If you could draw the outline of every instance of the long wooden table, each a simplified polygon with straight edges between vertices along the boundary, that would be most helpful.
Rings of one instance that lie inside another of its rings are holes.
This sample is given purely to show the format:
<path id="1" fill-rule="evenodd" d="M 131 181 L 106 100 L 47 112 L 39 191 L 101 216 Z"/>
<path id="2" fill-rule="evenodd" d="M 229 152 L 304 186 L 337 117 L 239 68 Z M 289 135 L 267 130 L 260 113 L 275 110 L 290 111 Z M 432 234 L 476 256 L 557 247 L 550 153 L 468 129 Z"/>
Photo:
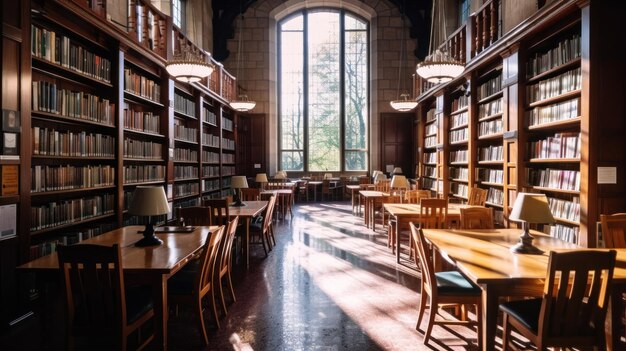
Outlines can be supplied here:
<path id="1" fill-rule="evenodd" d="M 202 248 L 209 235 L 217 230 L 218 226 L 206 227 L 197 227 L 192 233 L 157 233 L 156 236 L 163 240 L 163 244 L 157 246 L 137 247 L 133 244 L 143 237 L 138 231 L 143 230 L 144 226 L 129 226 L 114 230 L 81 242 L 77 245 L 85 243 L 111 246 L 118 243 L 121 248 L 121 259 L 126 282 L 130 283 L 151 284 L 154 302 L 155 317 L 158 325 L 156 332 L 156 343 L 160 349 L 167 350 L 168 338 L 167 332 L 168 316 L 167 289 L 167 280 L 193 258 L 198 251 Z M 17 267 L 17 270 L 44 273 L 52 273 L 52 277 L 58 277 L 58 262 L 57 253 L 52 253 Z"/>
<path id="2" fill-rule="evenodd" d="M 229 207 L 229 217 L 232 219 L 238 216 L 245 222 L 246 234 L 244 238 L 243 248 L 244 250 L 245 262 L 246 268 L 249 268 L 249 259 L 250 227 L 250 223 L 253 218 L 258 216 L 264 211 L 268 204 L 268 201 L 245 201 L 245 206 L 235 207 Z"/>
<path id="3" fill-rule="evenodd" d="M 413 204 L 387 203 L 383 205 L 385 211 L 389 212 L 390 216 L 394 217 L 397 223 L 395 230 L 395 237 L 396 255 L 397 263 L 400 263 L 400 235 L 399 231 L 403 224 L 407 224 L 411 221 L 418 222 L 421 208 L 419 204 Z M 448 222 L 453 221 L 460 221 L 460 209 L 462 208 L 473 207 L 465 204 L 449 203 L 446 221 Z"/>
<path id="4" fill-rule="evenodd" d="M 533 244 L 546 252 L 541 255 L 512 254 L 508 249 L 518 241 L 522 229 L 468 230 L 445 230 L 423 229 L 426 239 L 443 255 L 454 261 L 459 270 L 482 289 L 482 324 L 482 340 L 483 350 L 494 350 L 496 333 L 499 298 L 507 296 L 541 296 L 547 271 L 549 251 L 579 249 L 576 245 L 536 232 L 532 233 L 535 238 Z M 609 333 L 609 349 L 624 349 L 624 345 L 620 340 L 619 332 L 621 321 L 620 315 L 622 294 L 626 286 L 626 249 L 618 249 L 617 265 L 614 274 L 614 283 L 612 297 L 610 320 L 611 329 Z"/>

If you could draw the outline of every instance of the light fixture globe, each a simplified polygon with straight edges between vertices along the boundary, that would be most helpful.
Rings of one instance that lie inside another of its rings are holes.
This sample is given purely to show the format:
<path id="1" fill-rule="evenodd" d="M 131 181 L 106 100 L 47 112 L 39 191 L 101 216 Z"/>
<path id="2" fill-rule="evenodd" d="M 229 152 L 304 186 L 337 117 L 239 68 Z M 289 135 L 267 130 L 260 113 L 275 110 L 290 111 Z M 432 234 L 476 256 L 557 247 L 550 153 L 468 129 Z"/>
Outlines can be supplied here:
<path id="1" fill-rule="evenodd" d="M 423 78 L 432 83 L 443 83 L 448 82 L 461 75 L 464 70 L 464 65 L 459 61 L 452 58 L 447 52 L 437 49 L 432 54 L 427 56 L 424 61 L 417 64 L 416 73 Z"/>
<path id="2" fill-rule="evenodd" d="M 197 82 L 211 75 L 214 69 L 213 65 L 203 61 L 192 59 L 172 59 L 166 63 L 165 67 L 168 73 L 177 80 L 186 83 Z"/>
<path id="3" fill-rule="evenodd" d="M 396 100 L 390 101 L 390 106 L 395 110 L 401 112 L 405 112 L 413 110 L 417 105 L 417 101 L 412 100 L 408 99 L 411 97 L 410 96 L 408 93 L 404 93 L 400 95 L 400 99 Z"/>
<path id="4" fill-rule="evenodd" d="M 245 112 L 251 110 L 256 106 L 256 102 L 248 99 L 247 95 L 243 94 L 244 95 L 239 95 L 238 99 L 230 102 L 230 106 L 234 109 L 241 112 Z"/>

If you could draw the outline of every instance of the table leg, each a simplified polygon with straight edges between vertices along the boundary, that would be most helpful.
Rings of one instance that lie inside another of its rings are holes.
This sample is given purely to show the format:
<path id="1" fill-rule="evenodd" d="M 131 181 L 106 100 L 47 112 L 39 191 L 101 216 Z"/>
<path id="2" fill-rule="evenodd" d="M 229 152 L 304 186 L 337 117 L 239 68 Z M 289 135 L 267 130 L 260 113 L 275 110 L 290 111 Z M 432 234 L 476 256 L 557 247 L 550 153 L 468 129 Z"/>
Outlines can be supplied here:
<path id="1" fill-rule="evenodd" d="M 364 214 L 363 212 L 364 222 L 367 228 L 369 228 L 369 213 L 368 202 L 367 198 L 364 198 Z"/>
<path id="2" fill-rule="evenodd" d="M 167 296 L 167 279 L 166 275 L 160 275 L 158 279 L 156 277 L 152 284 L 153 295 L 154 297 L 153 305 L 155 316 L 154 316 L 156 328 L 155 329 L 155 343 L 159 349 L 166 350 L 168 349 L 168 337 L 167 333 L 168 329 L 168 313 L 169 315 Z"/>
<path id="3" fill-rule="evenodd" d="M 247 217 L 245 218 L 246 226 L 246 234 L 244 240 L 244 251 L 246 269 L 249 269 L 249 252 L 250 230 L 249 232 L 251 217 Z"/>
<path id="4" fill-rule="evenodd" d="M 395 243 L 396 257 L 397 263 L 400 263 L 400 239 L 399 234 L 400 236 L 400 231 L 399 229 L 401 225 L 401 217 L 397 216 L 395 216 L 396 223 L 395 230 Z"/>
<path id="5" fill-rule="evenodd" d="M 487 351 L 495 350 L 495 340 L 497 328 L 498 297 L 497 289 L 490 285 L 483 286 L 482 295 L 482 337 L 482 346 L 482 350 Z"/>

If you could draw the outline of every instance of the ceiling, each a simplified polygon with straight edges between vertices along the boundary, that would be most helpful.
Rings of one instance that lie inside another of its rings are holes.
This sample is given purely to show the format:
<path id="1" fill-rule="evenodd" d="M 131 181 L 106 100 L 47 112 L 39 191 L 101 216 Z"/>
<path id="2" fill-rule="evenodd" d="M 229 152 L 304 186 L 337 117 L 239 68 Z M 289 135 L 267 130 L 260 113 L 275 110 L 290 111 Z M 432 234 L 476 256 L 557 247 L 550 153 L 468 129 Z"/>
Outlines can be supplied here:
<path id="1" fill-rule="evenodd" d="M 228 0 L 212 0 L 213 16 L 213 55 L 216 60 L 223 61 L 227 59 L 229 55 L 227 47 L 227 41 L 234 38 L 234 23 L 242 11 L 245 13 L 249 7 L 259 0 L 242 0 L 238 1 Z M 422 59 L 428 54 L 428 46 L 430 22 L 430 11 L 432 0 L 387 0 L 398 8 L 401 13 L 404 5 L 410 28 L 410 38 L 415 41 L 415 49 L 414 54 L 418 59 Z"/>

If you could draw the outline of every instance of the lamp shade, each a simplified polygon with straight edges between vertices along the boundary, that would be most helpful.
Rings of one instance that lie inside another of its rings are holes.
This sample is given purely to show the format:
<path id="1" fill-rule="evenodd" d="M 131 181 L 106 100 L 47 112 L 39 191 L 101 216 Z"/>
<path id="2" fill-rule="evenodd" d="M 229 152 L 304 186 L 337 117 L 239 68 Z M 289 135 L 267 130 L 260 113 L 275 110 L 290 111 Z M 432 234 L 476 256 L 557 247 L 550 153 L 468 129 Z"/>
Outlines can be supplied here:
<path id="1" fill-rule="evenodd" d="M 401 168 L 399 167 L 395 167 L 392 172 L 394 174 L 402 174 L 403 172 Z"/>
<path id="2" fill-rule="evenodd" d="M 197 59 L 176 59 L 168 62 L 166 65 L 167 72 L 173 77 L 178 80 L 186 83 L 197 82 L 204 78 L 210 76 L 214 69 L 213 65 Z"/>
<path id="3" fill-rule="evenodd" d="M 133 193 L 128 212 L 132 215 L 145 216 L 150 216 L 163 215 L 170 212 L 168 201 L 163 186 L 157 186 L 153 187 L 145 186 L 137 186 Z"/>
<path id="4" fill-rule="evenodd" d="M 325 173 L 323 177 L 323 179 L 331 179 L 332 177 L 332 173 Z"/>
<path id="5" fill-rule="evenodd" d="M 378 173 L 374 179 L 375 182 L 380 182 L 378 181 L 386 180 L 387 178 L 387 177 L 384 173 L 380 172 L 381 173 Z"/>
<path id="6" fill-rule="evenodd" d="M 235 189 L 248 188 L 247 178 L 244 176 L 233 176 L 231 179 L 231 188 Z"/>
<path id="7" fill-rule="evenodd" d="M 394 100 L 390 102 L 390 106 L 394 109 L 401 112 L 405 112 L 410 111 L 415 108 L 418 104 L 417 101 L 409 99 L 409 94 L 401 94 L 399 100 Z"/>
<path id="8" fill-rule="evenodd" d="M 555 221 L 548 204 L 547 198 L 545 194 L 527 193 L 519 193 L 514 204 L 511 212 L 509 215 L 509 219 L 516 221 L 524 221 L 530 223 L 552 223 Z"/>
<path id="9" fill-rule="evenodd" d="M 392 178 L 390 185 L 391 188 L 403 188 L 407 189 L 409 188 L 409 184 L 407 178 L 403 175 L 394 175 Z"/>
<path id="10" fill-rule="evenodd" d="M 276 179 L 286 179 L 286 172 L 284 171 L 280 171 L 276 172 L 276 173 L 274 177 Z"/>
<path id="11" fill-rule="evenodd" d="M 268 178 L 266 174 L 267 173 L 257 173 L 256 176 L 255 181 L 258 183 L 266 183 L 268 182 Z"/>
<path id="12" fill-rule="evenodd" d="M 376 177 L 378 173 L 380 173 L 382 172 L 378 170 L 374 170 L 372 173 L 372 176 L 375 180 L 375 176 Z"/>

